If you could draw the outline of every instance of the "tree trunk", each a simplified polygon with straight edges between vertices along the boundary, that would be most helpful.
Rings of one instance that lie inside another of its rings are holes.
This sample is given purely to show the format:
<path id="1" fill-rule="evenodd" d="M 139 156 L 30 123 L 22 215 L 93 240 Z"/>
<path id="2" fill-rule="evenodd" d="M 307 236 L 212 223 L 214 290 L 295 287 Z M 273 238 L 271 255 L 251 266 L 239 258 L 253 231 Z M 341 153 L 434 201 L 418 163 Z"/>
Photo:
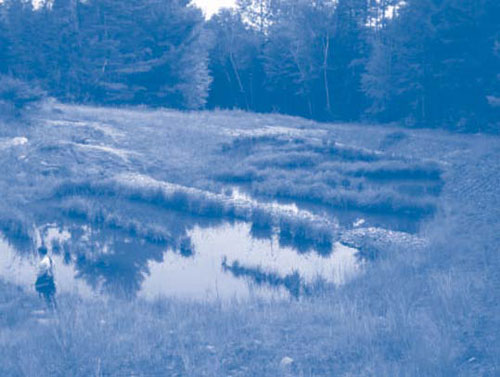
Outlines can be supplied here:
<path id="1" fill-rule="evenodd" d="M 324 46 L 324 51 L 323 70 L 324 86 L 325 90 L 326 106 L 326 111 L 330 114 L 331 114 L 331 110 L 330 93 L 328 81 L 328 71 L 327 73 L 328 66 L 329 50 L 330 42 L 329 33 L 327 33 L 326 36 Z"/>
<path id="2" fill-rule="evenodd" d="M 240 92 L 243 96 L 245 101 L 246 110 L 248 111 L 249 109 L 248 103 L 243 85 L 239 74 L 239 71 L 234 60 L 233 55 L 234 54 L 230 53 L 229 56 L 232 67 L 239 86 Z"/>

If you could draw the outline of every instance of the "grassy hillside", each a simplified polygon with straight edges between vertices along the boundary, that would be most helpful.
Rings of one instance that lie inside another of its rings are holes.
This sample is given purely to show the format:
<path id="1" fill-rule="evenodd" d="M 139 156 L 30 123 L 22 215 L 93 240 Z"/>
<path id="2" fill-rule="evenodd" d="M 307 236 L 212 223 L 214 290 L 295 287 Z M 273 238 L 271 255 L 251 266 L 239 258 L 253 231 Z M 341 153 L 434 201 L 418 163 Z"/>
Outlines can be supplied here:
<path id="1" fill-rule="evenodd" d="M 170 246 L 181 254 L 189 225 L 171 226 L 182 214 L 215 221 L 244 221 L 278 234 L 281 243 L 294 245 L 298 250 L 328 252 L 330 244 L 338 240 L 361 248 L 361 257 L 369 259 L 363 274 L 341 288 L 322 284 L 300 299 L 269 301 L 254 299 L 246 301 L 194 302 L 163 298 L 154 302 L 106 297 L 83 299 L 74 295 L 60 295 L 58 315 L 39 318 L 33 313 L 41 304 L 31 291 L 3 282 L 0 286 L 0 376 L 124 376 L 255 376 L 493 376 L 499 374 L 499 266 L 499 138 L 476 135 L 454 135 L 439 131 L 405 130 L 349 124 L 319 124 L 297 118 L 230 112 L 182 113 L 164 110 L 95 108 L 52 104 L 23 123 L 2 125 L 0 147 L 1 232 L 18 249 L 30 254 L 35 237 L 34 225 L 80 220 L 103 229 L 117 229 L 148 242 Z M 352 220 L 366 218 L 367 224 L 353 229 Z M 290 211 L 289 203 L 295 203 L 298 209 Z M 75 259 L 79 251 L 71 250 Z"/>

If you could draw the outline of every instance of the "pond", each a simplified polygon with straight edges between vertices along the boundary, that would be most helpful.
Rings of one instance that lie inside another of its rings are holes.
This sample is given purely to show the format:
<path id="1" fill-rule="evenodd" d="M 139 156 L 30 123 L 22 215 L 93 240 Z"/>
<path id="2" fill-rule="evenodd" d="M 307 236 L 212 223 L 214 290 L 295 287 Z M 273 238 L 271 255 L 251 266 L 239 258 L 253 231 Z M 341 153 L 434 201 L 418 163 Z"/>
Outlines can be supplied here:
<path id="1" fill-rule="evenodd" d="M 121 230 L 95 226 L 76 221 L 66 222 L 46 224 L 37 228 L 35 243 L 41 244 L 41 238 L 48 247 L 55 264 L 55 276 L 58 292 L 78 293 L 83 296 L 108 295 L 154 299 L 158 297 L 172 297 L 191 300 L 246 299 L 251 297 L 272 298 L 296 297 L 306 293 L 317 283 L 343 284 L 360 272 L 362 266 L 356 250 L 335 241 L 328 252 L 311 249 L 305 251 L 292 243 L 284 242 L 276 232 L 261 236 L 248 222 L 222 222 L 214 224 L 194 221 L 185 227 L 183 235 L 176 238 L 176 242 L 152 242 Z M 33 247 L 22 250 L 15 243 L 5 237 L 0 237 L 0 276 L 6 280 L 34 291 L 37 258 Z"/>

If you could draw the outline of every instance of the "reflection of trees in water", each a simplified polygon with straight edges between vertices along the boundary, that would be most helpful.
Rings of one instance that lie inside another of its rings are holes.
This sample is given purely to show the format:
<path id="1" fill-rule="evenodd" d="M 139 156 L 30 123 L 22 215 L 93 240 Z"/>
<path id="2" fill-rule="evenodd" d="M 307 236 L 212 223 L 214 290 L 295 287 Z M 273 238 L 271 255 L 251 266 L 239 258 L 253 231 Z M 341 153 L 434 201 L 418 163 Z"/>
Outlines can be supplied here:
<path id="1" fill-rule="evenodd" d="M 47 203 L 33 210 L 36 225 L 30 229 L 45 229 L 42 233 L 42 238 L 47 238 L 47 224 L 61 232 L 69 232 L 70 238 L 64 241 L 53 240 L 51 246 L 53 253 L 62 257 L 64 263 L 73 265 L 77 273 L 76 277 L 84 280 L 94 289 L 120 296 L 130 297 L 137 294 L 149 273 L 149 262 L 162 263 L 166 251 L 178 253 L 186 258 L 195 257 L 195 251 L 188 233 L 195 227 L 206 229 L 234 222 L 234 219 L 214 216 L 192 216 L 183 211 L 167 210 L 135 202 L 102 199 L 98 202 L 85 199 L 73 200 L 69 202 Z M 331 241 L 314 240 L 298 228 L 282 222 L 279 227 L 274 226 L 268 221 L 260 221 L 256 216 L 251 223 L 250 236 L 257 239 L 271 239 L 276 236 L 281 247 L 291 247 L 301 254 L 313 250 L 321 254 L 328 254 L 332 251 Z M 223 270 L 238 278 L 253 277 L 254 282 L 284 287 L 293 295 L 298 295 L 301 289 L 300 276 L 293 275 L 282 278 L 262 272 L 257 273 L 236 265 L 230 266 L 224 265 Z M 34 233 L 22 224 L 13 223 L 8 227 L 3 227 L 1 231 L 9 243 L 20 252 L 32 251 L 36 243 Z"/>
<path id="2" fill-rule="evenodd" d="M 175 224 L 171 222 L 168 229 L 169 237 L 155 242 L 140 234 L 127 232 L 122 229 L 113 229 L 107 226 L 92 225 L 85 231 L 81 231 L 86 224 L 73 222 L 63 228 L 71 232 L 71 239 L 63 245 L 66 260 L 74 265 L 78 278 L 82 278 L 94 289 L 120 296 L 130 297 L 135 295 L 141 288 L 143 282 L 149 274 L 149 262 L 162 262 L 166 251 L 175 252 L 187 258 L 194 257 L 195 251 L 188 233 L 194 226 L 201 226 L 206 227 L 213 226 L 212 222 L 205 219 L 191 220 L 178 216 Z"/>
<path id="3" fill-rule="evenodd" d="M 139 291 L 143 281 L 149 272 L 148 265 L 149 261 L 162 262 L 165 246 L 160 244 L 156 245 L 135 238 L 125 239 L 118 231 L 102 231 L 94 232 L 94 237 L 100 238 L 99 244 L 106 246 L 105 252 L 95 247 L 87 252 L 83 251 L 79 242 L 72 239 L 70 247 L 80 251 L 72 252 L 75 256 L 74 263 L 78 278 L 82 278 L 95 289 L 100 289 L 121 296 L 132 296 Z"/>
<path id="4" fill-rule="evenodd" d="M 300 275 L 297 271 L 283 276 L 281 276 L 276 273 L 265 271 L 258 267 L 248 267 L 243 265 L 238 261 L 228 264 L 226 259 L 223 259 L 222 266 L 223 270 L 231 273 L 235 278 L 244 278 L 249 280 L 260 286 L 267 286 L 286 289 L 293 297 L 298 297 L 306 288 L 304 283 Z"/>
<path id="5" fill-rule="evenodd" d="M 33 236 L 30 232 L 31 226 L 28 226 L 26 222 L 14 217 L 9 218 L 0 218 L 0 235 L 16 250 L 21 253 L 25 253 L 33 250 Z"/>

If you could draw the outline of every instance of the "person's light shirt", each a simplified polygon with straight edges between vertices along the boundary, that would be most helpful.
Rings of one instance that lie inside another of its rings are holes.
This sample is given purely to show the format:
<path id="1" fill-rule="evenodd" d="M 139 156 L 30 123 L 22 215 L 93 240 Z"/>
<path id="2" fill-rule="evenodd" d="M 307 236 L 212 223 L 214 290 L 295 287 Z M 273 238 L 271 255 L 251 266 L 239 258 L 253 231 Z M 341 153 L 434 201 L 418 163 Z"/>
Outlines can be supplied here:
<path id="1" fill-rule="evenodd" d="M 38 276 L 48 275 L 49 276 L 53 276 L 53 263 L 51 259 L 48 255 L 45 255 L 41 260 L 38 265 Z"/>

